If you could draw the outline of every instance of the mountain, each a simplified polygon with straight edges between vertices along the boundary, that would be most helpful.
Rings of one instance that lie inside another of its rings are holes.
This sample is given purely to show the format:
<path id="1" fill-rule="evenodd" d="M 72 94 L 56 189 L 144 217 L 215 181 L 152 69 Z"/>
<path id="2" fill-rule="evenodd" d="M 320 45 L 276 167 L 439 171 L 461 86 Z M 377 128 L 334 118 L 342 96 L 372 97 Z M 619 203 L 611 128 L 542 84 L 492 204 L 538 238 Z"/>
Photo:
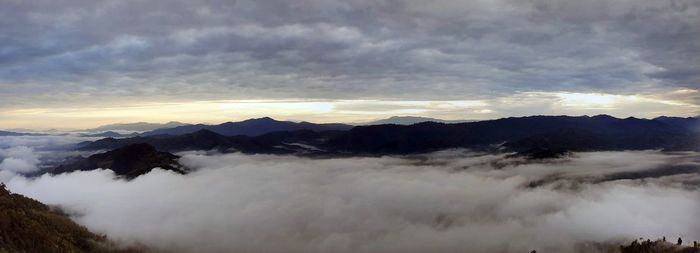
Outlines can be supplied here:
<path id="1" fill-rule="evenodd" d="M 386 124 L 405 125 L 411 125 L 419 123 L 427 122 L 450 123 L 457 123 L 472 122 L 467 120 L 445 120 L 425 117 L 403 116 L 395 116 L 388 118 L 374 121 L 363 124 L 364 125 L 382 125 Z"/>
<path id="2" fill-rule="evenodd" d="M 139 132 L 143 132 L 163 128 L 170 128 L 185 125 L 184 123 L 173 121 L 164 124 L 158 123 L 137 122 L 135 123 L 122 123 L 112 124 L 100 126 L 96 128 L 90 129 L 84 131 L 91 132 L 95 132 L 118 131 Z"/>
<path id="3" fill-rule="evenodd" d="M 329 141 L 328 145 L 353 152 L 370 153 L 416 153 L 432 151 L 448 148 L 481 148 L 495 145 L 516 151 L 522 151 L 534 148 L 561 149 L 576 151 L 642 149 L 696 150 L 697 135 L 680 126 L 655 120 L 630 118 L 620 119 L 605 115 L 599 115 L 594 117 L 584 116 L 579 117 L 561 116 L 538 116 L 511 118 L 456 124 L 447 124 L 428 122 L 407 126 L 385 125 L 356 127 L 339 137 Z"/>
<path id="4" fill-rule="evenodd" d="M 317 124 L 305 122 L 278 121 L 268 117 L 252 119 L 239 122 L 228 122 L 217 125 L 207 125 L 201 124 L 180 126 L 172 128 L 166 128 L 150 131 L 142 134 L 143 136 L 164 135 L 179 135 L 192 133 L 201 130 L 208 130 L 226 136 L 246 135 L 247 136 L 257 136 L 272 132 L 283 131 L 306 130 L 320 131 L 335 130 L 346 130 L 353 127 L 349 125 L 339 124 Z"/>
<path id="5" fill-rule="evenodd" d="M 661 122 L 679 127 L 685 128 L 692 131 L 699 132 L 700 132 L 700 118 L 696 117 L 688 117 L 684 118 L 680 117 L 670 117 L 662 116 L 654 119 L 652 120 Z"/>
<path id="6" fill-rule="evenodd" d="M 84 137 L 105 137 L 118 138 L 131 137 L 138 136 L 139 134 L 135 132 L 130 134 L 122 134 L 117 132 L 111 131 L 107 131 L 105 132 L 90 134 L 82 134 L 79 136 Z"/>
<path id="7" fill-rule="evenodd" d="M 303 152 L 309 148 L 303 146 L 307 143 L 316 144 L 321 144 L 324 140 L 338 131 L 333 131 L 317 132 L 310 130 L 289 131 L 283 132 L 277 132 L 255 137 L 245 136 L 241 135 L 237 136 L 224 136 L 213 132 L 209 130 L 200 130 L 193 133 L 178 135 L 142 136 L 121 139 L 107 138 L 91 142 L 82 143 L 78 148 L 82 150 L 104 150 L 117 148 L 138 143 L 146 143 L 153 146 L 159 150 L 172 152 L 190 150 L 216 150 L 224 152 L 262 153 L 267 154 L 285 154 Z"/>
<path id="8" fill-rule="evenodd" d="M 16 136 L 23 135 L 23 134 L 15 132 L 4 131 L 0 131 L 0 136 Z"/>
<path id="9" fill-rule="evenodd" d="M 4 184 L 0 184 L 0 252 L 71 252 L 104 253 L 112 252 L 133 253 L 142 252 L 135 249 L 122 249 L 116 250 L 113 244 L 109 243 L 105 237 L 92 233 L 85 228 L 71 221 L 66 215 L 30 198 L 17 194 L 9 193 Z"/>
<path id="10" fill-rule="evenodd" d="M 110 138 L 84 144 L 80 148 L 87 150 L 108 149 L 141 142 L 153 145 L 160 149 L 170 151 L 215 149 L 226 152 L 237 151 L 248 153 L 307 153 L 338 155 L 359 155 L 414 154 L 453 148 L 462 148 L 524 152 L 538 149 L 555 151 L 559 153 L 570 151 L 597 151 L 654 149 L 675 150 L 698 150 L 698 133 L 690 130 L 688 122 L 671 123 L 661 120 L 629 118 L 621 119 L 605 115 L 576 117 L 564 116 L 535 116 L 453 124 L 427 122 L 411 125 L 384 125 L 358 126 L 349 130 L 325 131 L 290 131 L 274 132 L 257 136 L 224 136 L 204 129 L 192 134 L 176 136 L 165 135 L 117 139 Z"/>
<path id="11" fill-rule="evenodd" d="M 100 168 L 113 170 L 117 175 L 131 179 L 149 172 L 156 167 L 182 174 L 188 171 L 176 161 L 179 157 L 170 153 L 157 151 L 155 147 L 144 143 L 137 143 L 131 144 L 103 153 L 92 155 L 86 158 L 80 157 L 76 157 L 50 171 L 53 174 L 58 174 L 76 171 L 85 171 Z"/>
<path id="12" fill-rule="evenodd" d="M 16 132 L 6 131 L 0 131 L 0 136 L 41 136 L 45 134 L 29 133 Z"/>

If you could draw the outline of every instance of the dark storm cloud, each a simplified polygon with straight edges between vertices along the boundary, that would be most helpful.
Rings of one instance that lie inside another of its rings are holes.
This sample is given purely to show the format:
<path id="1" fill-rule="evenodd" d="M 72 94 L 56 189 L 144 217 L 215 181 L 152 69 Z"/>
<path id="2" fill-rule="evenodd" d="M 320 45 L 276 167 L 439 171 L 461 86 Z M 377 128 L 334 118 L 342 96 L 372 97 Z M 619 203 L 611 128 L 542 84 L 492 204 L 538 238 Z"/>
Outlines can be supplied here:
<path id="1" fill-rule="evenodd" d="M 700 2 L 688 1 L 528 1 L 323 1 L 313 0 L 215 1 L 29 1 L 1 0 L 0 5 L 0 95 L 5 103 L 19 103 L 29 96 L 49 96 L 57 98 L 98 95 L 122 97 L 161 96 L 183 96 L 191 98 L 286 97 L 343 98 L 368 97 L 431 99 L 440 98 L 489 97 L 523 91 L 557 91 L 643 93 L 673 87 L 697 88 L 700 77 Z"/>

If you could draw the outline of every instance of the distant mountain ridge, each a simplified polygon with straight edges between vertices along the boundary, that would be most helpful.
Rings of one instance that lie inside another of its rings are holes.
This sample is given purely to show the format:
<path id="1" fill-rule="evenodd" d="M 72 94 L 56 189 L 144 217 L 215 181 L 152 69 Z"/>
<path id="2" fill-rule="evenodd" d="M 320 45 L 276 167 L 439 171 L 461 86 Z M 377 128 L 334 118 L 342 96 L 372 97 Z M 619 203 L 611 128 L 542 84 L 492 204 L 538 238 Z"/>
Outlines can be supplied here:
<path id="1" fill-rule="evenodd" d="M 534 116 L 452 124 L 427 122 L 411 125 L 384 125 L 358 126 L 347 130 L 319 131 L 307 130 L 274 132 L 256 136 L 225 136 L 209 130 L 204 130 L 179 136 L 160 135 L 118 139 L 109 138 L 83 144 L 80 148 L 86 150 L 109 149 L 135 143 L 148 143 L 160 149 L 170 151 L 215 149 L 226 152 L 237 151 L 247 153 L 306 153 L 337 155 L 415 154 L 453 148 L 485 149 L 524 152 L 535 148 L 549 150 L 576 151 L 598 151 L 654 149 L 675 150 L 699 150 L 698 128 L 692 127 L 698 123 L 698 118 L 620 119 L 605 115 L 576 117 L 566 116 Z"/>
<path id="2" fill-rule="evenodd" d="M 79 150 L 107 150 L 135 144 L 144 143 L 151 145 L 157 149 L 172 152 L 191 150 L 217 150 L 223 152 L 240 152 L 252 154 L 258 153 L 267 154 L 286 154 L 302 152 L 308 150 L 300 145 L 321 145 L 326 138 L 342 133 L 342 131 L 330 131 L 318 132 L 310 130 L 304 130 L 276 132 L 255 137 L 242 135 L 232 136 L 224 136 L 213 132 L 209 130 L 204 129 L 193 133 L 177 135 L 138 136 L 138 137 L 118 139 L 110 138 L 101 139 L 93 142 L 86 142 L 79 145 Z"/>
<path id="3" fill-rule="evenodd" d="M 140 135 L 136 132 L 128 134 L 123 134 L 113 131 L 107 131 L 105 132 L 89 134 L 82 134 L 79 136 L 84 137 L 106 137 L 117 138 L 132 137 Z"/>
<path id="4" fill-rule="evenodd" d="M 100 126 L 96 128 L 84 130 L 90 132 L 102 132 L 119 131 L 138 132 L 142 132 L 149 131 L 162 128 L 170 128 L 185 125 L 187 124 L 175 121 L 172 121 L 167 123 L 152 123 L 144 122 L 126 123 L 122 123 L 112 124 Z"/>
<path id="5" fill-rule="evenodd" d="M 41 136 L 46 134 L 30 133 L 15 132 L 9 131 L 1 131 L 0 129 L 0 136 Z"/>
<path id="6" fill-rule="evenodd" d="M 640 149 L 696 149 L 697 134 L 687 129 L 688 121 L 698 121 L 694 118 L 685 120 L 682 124 L 635 118 L 620 119 L 606 115 L 574 117 L 568 116 L 538 116 L 511 118 L 455 124 L 447 124 L 427 122 L 408 126 L 397 126 L 387 125 L 355 127 L 344 135 L 329 141 L 328 145 L 356 152 L 375 153 L 415 153 L 448 148 L 482 148 L 486 146 L 497 146 L 516 151 L 523 151 L 533 148 L 564 149 L 578 151 Z"/>
<path id="7" fill-rule="evenodd" d="M 411 125 L 419 123 L 427 122 L 450 123 L 458 123 L 473 122 L 469 120 L 445 120 L 433 118 L 426 117 L 406 116 L 392 116 L 392 117 L 369 122 L 362 124 L 363 125 L 381 125 L 385 124 L 406 125 Z"/>
<path id="8" fill-rule="evenodd" d="M 21 133 L 6 131 L 0 131 L 0 136 L 17 136 L 22 135 Z"/>
<path id="9" fill-rule="evenodd" d="M 689 131 L 693 131 L 700 132 L 700 119 L 697 117 L 674 117 L 662 116 L 652 119 L 655 121 L 661 122 L 672 125 L 688 129 Z"/>
<path id="10" fill-rule="evenodd" d="M 347 130 L 354 126 L 343 124 L 318 124 L 307 122 L 280 121 L 267 117 L 262 118 L 251 119 L 238 122 L 228 122 L 217 125 L 208 125 L 202 124 L 178 126 L 171 128 L 163 128 L 143 133 L 142 136 L 167 135 L 180 135 L 193 133 L 202 130 L 208 130 L 224 136 L 234 136 L 238 135 L 257 136 L 273 132 L 284 131 L 307 130 L 318 131 L 341 130 Z"/>

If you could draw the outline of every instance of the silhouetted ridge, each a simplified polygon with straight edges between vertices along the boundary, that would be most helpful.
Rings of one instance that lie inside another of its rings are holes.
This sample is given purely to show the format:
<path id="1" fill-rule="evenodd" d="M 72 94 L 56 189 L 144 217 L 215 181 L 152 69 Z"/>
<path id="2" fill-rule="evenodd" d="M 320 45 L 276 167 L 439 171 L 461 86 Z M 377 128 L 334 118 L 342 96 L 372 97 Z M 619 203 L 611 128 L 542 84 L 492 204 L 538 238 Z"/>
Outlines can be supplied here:
<path id="1" fill-rule="evenodd" d="M 122 139 L 105 138 L 94 142 L 84 143 L 79 148 L 83 150 L 98 150 L 113 149 L 136 143 L 147 143 L 153 146 L 157 149 L 171 152 L 175 151 L 196 150 L 217 150 L 223 152 L 229 152 L 238 151 L 246 153 L 291 153 L 292 151 L 282 148 L 276 147 L 282 145 L 277 139 L 269 140 L 261 136 L 256 138 L 247 136 L 223 136 L 212 131 L 203 129 L 192 133 L 180 135 L 164 135 L 128 138 Z"/>
<path id="2" fill-rule="evenodd" d="M 68 163 L 61 165 L 54 169 L 51 173 L 57 174 L 75 171 L 82 171 L 93 170 L 98 168 L 109 169 L 115 172 L 115 174 L 129 178 L 133 178 L 148 173 L 155 167 L 176 172 L 182 174 L 186 173 L 186 169 L 181 166 L 177 161 L 179 157 L 170 153 L 157 151 L 152 145 L 144 143 L 136 143 L 127 145 L 107 152 L 93 155 L 87 158 L 74 158 Z"/>
<path id="3" fill-rule="evenodd" d="M 139 134 L 135 132 L 134 133 L 126 134 L 121 134 L 117 132 L 111 131 L 107 131 L 105 132 L 89 134 L 83 134 L 80 136 L 87 137 L 103 137 L 118 138 L 131 137 L 138 136 Z"/>
<path id="4" fill-rule="evenodd" d="M 239 135 L 254 136 L 258 136 L 272 132 L 283 131 L 310 130 L 317 131 L 340 130 L 347 130 L 353 126 L 342 124 L 317 124 L 306 122 L 301 122 L 281 121 L 275 120 L 269 117 L 250 119 L 238 122 L 228 122 L 217 125 L 209 125 L 201 124 L 180 126 L 172 128 L 167 128 L 159 129 L 141 134 L 144 136 L 163 135 L 180 135 L 192 133 L 201 130 L 209 130 L 218 134 L 226 136 L 235 136 Z"/>
<path id="5" fill-rule="evenodd" d="M 28 133 L 15 132 L 7 131 L 1 131 L 0 129 L 0 136 L 42 136 L 46 134 Z"/>
<path id="6" fill-rule="evenodd" d="M 203 150 L 238 151 L 246 153 L 315 153 L 355 155 L 411 154 L 428 152 L 452 148 L 466 148 L 484 150 L 500 150 L 520 152 L 536 149 L 575 151 L 598 151 L 660 149 L 667 150 L 698 150 L 698 132 L 692 127 L 698 120 L 694 118 L 652 119 L 654 120 L 633 118 L 619 119 L 604 114 L 591 117 L 547 116 L 515 117 L 484 121 L 450 124 L 431 122 L 426 122 L 410 125 L 382 125 L 358 126 L 348 130 L 321 131 L 309 130 L 278 131 L 256 136 L 223 136 L 213 131 L 200 130 L 193 133 L 176 136 L 165 135 L 119 139 L 104 139 L 85 145 L 81 148 L 89 150 L 115 148 L 138 142 L 148 143 L 161 150 L 173 151 L 188 150 Z M 261 122 L 260 118 L 253 122 Z"/>
<path id="7" fill-rule="evenodd" d="M 122 123 L 112 124 L 100 126 L 96 128 L 90 129 L 84 131 L 91 132 L 101 132 L 119 130 L 123 131 L 138 132 L 149 131 L 161 128 L 170 128 L 185 125 L 184 123 L 173 121 L 164 124 L 158 123 L 137 122 L 133 123 Z"/>
<path id="8" fill-rule="evenodd" d="M 362 124 L 363 125 L 381 125 L 385 124 L 406 125 L 411 125 L 419 123 L 427 122 L 450 123 L 458 123 L 471 122 L 468 120 L 447 120 L 432 118 L 425 117 L 405 116 L 392 116 L 392 117 L 384 119 L 377 120 Z"/>

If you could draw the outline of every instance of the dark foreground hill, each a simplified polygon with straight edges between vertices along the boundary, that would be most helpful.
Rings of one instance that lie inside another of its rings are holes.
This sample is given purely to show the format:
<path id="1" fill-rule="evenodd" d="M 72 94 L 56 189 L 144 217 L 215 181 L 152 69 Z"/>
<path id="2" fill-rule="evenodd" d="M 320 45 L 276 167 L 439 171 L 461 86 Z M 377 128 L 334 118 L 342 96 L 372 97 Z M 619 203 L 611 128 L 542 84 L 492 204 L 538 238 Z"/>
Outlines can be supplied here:
<path id="1" fill-rule="evenodd" d="M 127 145 L 104 153 L 95 154 L 86 158 L 80 157 L 74 158 L 51 171 L 52 174 L 57 174 L 75 171 L 84 171 L 93 170 L 98 168 L 109 169 L 115 172 L 116 175 L 123 176 L 129 179 L 145 174 L 157 167 L 162 169 L 176 172 L 182 174 L 186 173 L 186 169 L 181 166 L 177 161 L 179 157 L 170 153 L 157 151 L 152 145 L 141 143 Z"/>
<path id="2" fill-rule="evenodd" d="M 386 125 L 358 126 L 346 131 L 315 131 L 311 130 L 275 132 L 257 136 L 225 136 L 206 130 L 177 136 L 165 135 L 117 139 L 110 138 L 82 144 L 80 148 L 87 150 L 112 149 L 135 143 L 148 143 L 162 150 L 170 151 L 215 149 L 228 152 L 235 151 L 247 153 L 294 153 L 298 152 L 355 155 L 407 154 L 421 153 L 452 148 L 462 148 L 524 152 L 535 149 L 573 151 L 600 151 L 657 149 L 668 150 L 698 150 L 698 118 L 671 118 L 643 119 L 631 118 L 621 119 L 603 115 L 593 117 L 545 116 L 537 116 L 452 124 L 428 122 L 411 125 Z"/>
<path id="3" fill-rule="evenodd" d="M 52 253 L 65 252 L 106 253 L 110 252 L 135 253 L 143 251 L 132 249 L 116 249 L 109 243 L 105 237 L 92 233 L 85 228 L 75 223 L 63 214 L 53 210 L 47 206 L 37 201 L 18 194 L 12 194 L 6 189 L 4 184 L 0 184 L 0 253 Z"/>
<path id="4" fill-rule="evenodd" d="M 700 253 L 700 249 L 696 244 L 694 247 L 678 245 L 673 243 L 660 240 L 653 241 L 649 240 L 644 241 L 640 241 L 635 240 L 630 245 L 624 245 L 620 246 L 619 251 L 621 253 Z"/>
<path id="5" fill-rule="evenodd" d="M 341 130 L 346 130 L 352 128 L 352 126 L 343 124 L 317 124 L 305 122 L 278 121 L 268 117 L 253 119 L 237 122 L 228 122 L 217 125 L 208 125 L 202 124 L 178 126 L 178 127 L 158 129 L 143 133 L 142 136 L 165 135 L 179 135 L 193 133 L 202 130 L 208 130 L 224 136 L 234 136 L 238 135 L 253 136 L 257 136 L 273 132 L 284 131 L 309 130 L 316 131 Z"/>

